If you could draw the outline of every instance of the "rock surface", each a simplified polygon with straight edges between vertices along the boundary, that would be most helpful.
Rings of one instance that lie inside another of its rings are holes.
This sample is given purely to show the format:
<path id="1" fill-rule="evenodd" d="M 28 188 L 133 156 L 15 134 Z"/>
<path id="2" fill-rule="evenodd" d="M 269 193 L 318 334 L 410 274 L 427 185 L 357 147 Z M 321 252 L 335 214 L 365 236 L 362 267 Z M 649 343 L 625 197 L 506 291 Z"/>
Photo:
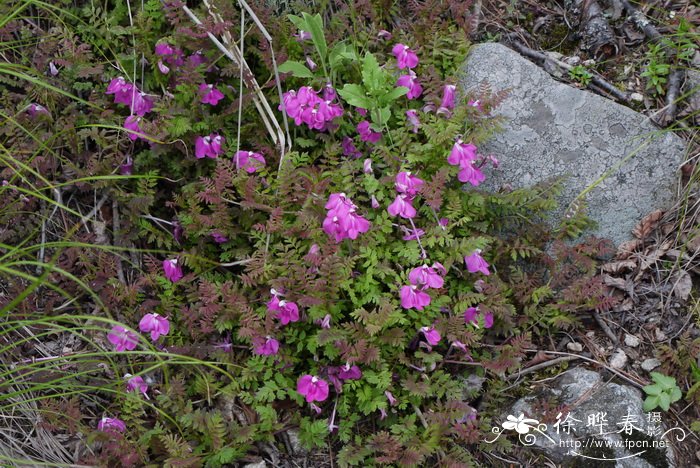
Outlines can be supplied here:
<path id="1" fill-rule="evenodd" d="M 672 203 L 680 167 L 684 157 L 685 145 L 681 139 L 670 133 L 658 134 L 658 129 L 645 116 L 605 98 L 554 80 L 547 72 L 505 46 L 496 43 L 474 45 L 466 65 L 461 87 L 468 93 L 483 82 L 489 83 L 493 91 L 511 89 L 510 94 L 494 113 L 506 117 L 504 129 L 479 149 L 482 154 L 494 154 L 501 162 L 501 169 L 487 173 L 486 189 L 495 190 L 508 183 L 515 188 L 528 186 L 560 176 L 567 176 L 559 210 L 554 213 L 555 220 L 561 220 L 571 203 L 579 194 L 618 164 L 623 164 L 588 192 L 586 199 L 588 215 L 598 223 L 598 228 L 593 234 L 611 239 L 616 245 L 630 238 L 632 227 L 651 210 L 668 208 Z"/>
<path id="2" fill-rule="evenodd" d="M 516 418 L 521 414 L 542 424 L 546 422 L 546 427 L 539 425 L 541 432 L 534 430 L 520 437 L 520 443 L 532 445 L 544 451 L 546 455 L 566 467 L 601 466 L 620 468 L 674 467 L 671 449 L 658 447 L 662 443 L 668 447 L 669 441 L 662 437 L 664 430 L 664 415 L 660 413 L 658 422 L 654 413 L 644 413 L 642 409 L 642 395 L 640 391 L 630 386 L 613 383 L 596 372 L 577 367 L 562 374 L 552 382 L 547 382 L 545 387 L 535 387 L 532 395 L 520 399 L 509 409 L 509 414 Z M 512 441 L 518 444 L 517 433 L 504 430 Z M 616 460 L 601 465 L 601 459 Z M 626 424 L 631 426 L 628 434 L 625 428 Z M 508 421 L 507 415 L 503 415 L 503 421 Z M 537 426 L 534 421 L 530 426 Z M 653 447 L 656 440 L 657 448 Z"/>

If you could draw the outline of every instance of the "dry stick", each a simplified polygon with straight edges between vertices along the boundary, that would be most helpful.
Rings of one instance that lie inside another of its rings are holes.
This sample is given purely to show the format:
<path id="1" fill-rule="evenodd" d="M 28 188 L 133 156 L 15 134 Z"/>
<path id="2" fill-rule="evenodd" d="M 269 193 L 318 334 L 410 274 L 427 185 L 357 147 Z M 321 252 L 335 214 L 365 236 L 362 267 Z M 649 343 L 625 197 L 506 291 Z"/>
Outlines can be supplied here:
<path id="1" fill-rule="evenodd" d="M 653 41 L 657 41 L 661 39 L 661 35 L 646 17 L 629 2 L 629 0 L 620 0 L 625 9 L 629 18 L 633 21 L 638 28 L 642 30 L 647 38 Z"/>
<path id="2" fill-rule="evenodd" d="M 516 380 L 523 376 L 536 371 L 568 361 L 575 360 L 580 358 L 580 356 L 561 356 L 561 357 L 549 360 L 529 367 L 522 370 L 515 374 L 512 374 L 506 377 L 506 380 Z"/>
<path id="3" fill-rule="evenodd" d="M 559 60 L 553 58 L 545 54 L 534 50 L 521 43 L 514 40 L 509 36 L 509 44 L 520 53 L 531 58 L 551 63 L 568 71 L 573 70 L 573 66 Z M 596 75 L 593 75 L 591 81 L 594 84 L 616 99 L 630 104 L 631 100 L 628 93 L 621 91 L 603 79 Z"/>
<path id="4" fill-rule="evenodd" d="M 685 74 L 685 70 L 676 67 L 670 74 L 668 82 L 668 87 L 665 102 L 665 106 L 654 113 L 650 118 L 660 124 L 665 126 L 671 123 L 675 118 L 677 111 L 678 111 L 677 106 L 679 100 L 680 90 Z"/>
<path id="5" fill-rule="evenodd" d="M 120 220 L 117 200 L 115 197 L 112 201 L 113 221 L 113 242 L 116 247 L 119 247 L 121 243 L 119 235 L 120 229 Z M 121 284 L 126 285 L 126 283 L 121 257 L 118 253 L 116 256 L 117 262 L 117 272 L 118 278 Z"/>
<path id="6" fill-rule="evenodd" d="M 604 332 L 612 341 L 615 345 L 619 345 L 619 341 L 616 335 L 615 335 L 607 324 L 597 312 L 593 312 L 593 316 L 598 324 Z"/>

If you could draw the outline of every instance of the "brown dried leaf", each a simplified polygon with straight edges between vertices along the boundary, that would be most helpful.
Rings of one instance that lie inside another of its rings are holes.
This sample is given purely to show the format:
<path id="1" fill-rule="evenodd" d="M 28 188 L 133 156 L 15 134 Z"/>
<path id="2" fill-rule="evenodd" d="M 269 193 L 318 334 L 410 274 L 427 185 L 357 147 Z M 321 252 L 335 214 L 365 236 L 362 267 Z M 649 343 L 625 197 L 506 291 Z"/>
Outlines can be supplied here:
<path id="1" fill-rule="evenodd" d="M 632 254 L 639 250 L 643 246 L 643 242 L 637 238 L 633 240 L 627 241 L 620 244 L 617 251 L 616 258 L 619 260 L 623 260 L 628 258 Z"/>
<path id="2" fill-rule="evenodd" d="M 645 239 L 656 227 L 663 216 L 665 212 L 661 210 L 655 210 L 644 217 L 632 231 L 632 234 L 639 239 Z"/>
<path id="3" fill-rule="evenodd" d="M 637 262 L 634 260 L 628 260 L 609 262 L 605 264 L 601 267 L 603 272 L 614 274 L 617 274 L 623 271 L 632 270 L 637 267 Z"/>
<path id="4" fill-rule="evenodd" d="M 680 271 L 675 278 L 673 292 L 674 295 L 683 301 L 687 300 L 692 290 L 693 284 L 690 275 L 687 271 Z"/>
<path id="5" fill-rule="evenodd" d="M 627 287 L 625 279 L 621 278 L 615 278 L 609 275 L 605 274 L 603 277 L 604 284 L 624 291 Z"/>

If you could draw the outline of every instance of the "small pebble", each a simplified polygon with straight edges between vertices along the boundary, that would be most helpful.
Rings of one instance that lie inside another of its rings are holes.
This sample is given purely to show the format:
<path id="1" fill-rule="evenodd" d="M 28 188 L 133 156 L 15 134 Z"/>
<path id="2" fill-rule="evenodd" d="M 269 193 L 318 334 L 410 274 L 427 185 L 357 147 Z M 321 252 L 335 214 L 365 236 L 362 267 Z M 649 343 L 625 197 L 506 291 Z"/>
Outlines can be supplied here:
<path id="1" fill-rule="evenodd" d="M 649 372 L 661 365 L 661 361 L 655 358 L 650 358 L 652 359 L 647 359 L 642 362 L 641 364 L 641 368 L 646 371 Z"/>
<path id="2" fill-rule="evenodd" d="M 656 341 L 665 341 L 667 338 L 666 334 L 657 328 L 656 330 L 655 328 L 655 337 Z"/>
<path id="3" fill-rule="evenodd" d="M 582 344 L 577 342 L 571 342 L 567 344 L 567 349 L 572 352 L 580 352 L 584 349 L 583 348 Z"/>
<path id="4" fill-rule="evenodd" d="M 633 93 L 630 95 L 630 99 L 634 101 L 641 102 L 643 102 L 644 98 L 644 97 L 642 94 L 638 93 Z"/>
<path id="5" fill-rule="evenodd" d="M 625 336 L 624 341 L 626 345 L 631 347 L 635 347 L 639 346 L 640 342 L 640 339 L 636 336 L 628 334 L 625 334 Z"/>
<path id="6" fill-rule="evenodd" d="M 616 369 L 620 369 L 624 368 L 627 362 L 627 356 L 622 349 L 617 349 L 611 357 L 610 356 L 609 364 L 612 368 Z"/>

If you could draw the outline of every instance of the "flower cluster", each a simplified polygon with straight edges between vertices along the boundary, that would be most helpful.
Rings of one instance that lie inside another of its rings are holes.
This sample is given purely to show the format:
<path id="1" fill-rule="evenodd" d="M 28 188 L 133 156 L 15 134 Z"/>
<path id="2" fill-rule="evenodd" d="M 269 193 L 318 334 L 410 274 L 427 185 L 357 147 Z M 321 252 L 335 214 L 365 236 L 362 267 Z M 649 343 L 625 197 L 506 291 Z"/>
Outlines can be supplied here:
<path id="1" fill-rule="evenodd" d="M 140 393 L 147 399 L 149 399 L 147 393 L 148 389 L 148 385 L 141 376 L 133 376 L 127 373 L 123 378 L 127 379 L 126 386 L 126 391 L 130 393 L 138 391 Z"/>
<path id="2" fill-rule="evenodd" d="M 167 259 L 163 261 L 163 268 L 165 276 L 167 279 L 174 283 L 182 279 L 183 275 L 182 267 L 179 264 L 177 259 Z"/>
<path id="3" fill-rule="evenodd" d="M 441 335 L 435 328 L 431 326 L 432 327 L 422 327 L 420 330 L 427 342 L 430 346 L 434 346 L 438 344 L 441 339 Z"/>
<path id="4" fill-rule="evenodd" d="M 359 122 L 356 128 L 360 137 L 361 141 L 367 142 L 374 143 L 378 142 L 381 138 L 381 133 L 372 130 L 368 121 L 364 120 Z"/>
<path id="5" fill-rule="evenodd" d="M 314 401 L 323 401 L 327 399 L 329 392 L 329 387 L 326 381 L 316 376 L 308 375 L 304 375 L 299 378 L 297 382 L 297 392 L 304 396 L 307 402 L 311 403 Z"/>
<path id="6" fill-rule="evenodd" d="M 168 335 L 170 327 L 168 319 L 156 313 L 150 313 L 145 315 L 144 315 L 139 324 L 140 331 L 150 333 L 152 341 L 157 341 L 161 335 Z"/>
<path id="7" fill-rule="evenodd" d="M 219 101 L 224 98 L 224 94 L 211 84 L 202 83 L 199 87 L 200 102 L 205 104 L 209 104 L 213 106 L 217 105 Z"/>
<path id="8" fill-rule="evenodd" d="M 195 140 L 195 155 L 197 159 L 200 159 L 206 157 L 214 159 L 223 153 L 222 145 L 226 140 L 215 132 L 207 136 L 198 136 Z"/>
<path id="9" fill-rule="evenodd" d="M 461 139 L 457 139 L 447 159 L 448 163 L 459 167 L 458 179 L 462 182 L 467 182 L 476 187 L 485 180 L 485 176 L 479 168 L 475 164 L 477 156 L 477 148 L 472 144 L 465 144 Z"/>
<path id="10" fill-rule="evenodd" d="M 336 101 L 336 91 L 330 86 L 326 86 L 323 90 L 322 97 L 319 97 L 317 92 L 310 86 L 304 86 L 297 91 L 291 90 L 283 94 L 283 101 L 278 110 L 284 110 L 294 121 L 296 125 L 306 124 L 309 128 L 323 131 L 328 129 L 330 122 L 336 118 L 342 116 L 343 112 L 342 108 Z"/>
<path id="11" fill-rule="evenodd" d="M 406 68 L 410 69 L 414 68 L 418 65 L 419 61 L 417 56 L 415 52 L 411 50 L 408 46 L 398 43 L 392 49 L 392 54 L 396 57 L 397 61 L 397 65 L 400 70 Z"/>
<path id="12" fill-rule="evenodd" d="M 483 316 L 484 328 L 491 328 L 494 323 L 494 315 L 490 312 L 486 312 L 482 315 L 480 310 L 479 307 L 469 307 L 464 313 L 465 324 L 472 324 L 478 327 L 478 317 L 481 315 Z"/>
<path id="13" fill-rule="evenodd" d="M 398 193 L 394 201 L 389 206 L 387 211 L 392 216 L 400 216 L 407 219 L 411 219 L 417 215 L 416 209 L 412 205 L 412 201 L 420 190 L 424 183 L 424 181 L 408 172 L 404 172 L 397 173 L 395 184 L 396 189 Z"/>
<path id="14" fill-rule="evenodd" d="M 115 103 L 123 104 L 129 106 L 131 113 L 126 119 L 123 127 L 129 131 L 129 139 L 134 140 L 141 138 L 137 133 L 142 133 L 140 127 L 140 123 L 144 115 L 152 110 L 153 104 L 153 100 L 144 93 L 140 91 L 134 84 L 128 82 L 122 77 L 118 77 L 111 80 L 106 90 L 106 94 L 113 94 Z"/>
<path id="15" fill-rule="evenodd" d="M 476 249 L 472 254 L 464 258 L 468 271 L 471 273 L 481 272 L 485 275 L 490 275 L 489 265 L 486 261 L 481 255 L 481 249 Z"/>
<path id="16" fill-rule="evenodd" d="M 279 341 L 269 336 L 264 337 L 257 337 L 253 339 L 253 351 L 255 354 L 267 356 L 271 355 L 275 355 L 278 353 L 280 344 Z"/>
<path id="17" fill-rule="evenodd" d="M 342 366 L 333 366 L 328 368 L 328 378 L 335 388 L 336 392 L 340 393 L 342 390 L 342 382 L 346 380 L 359 380 L 362 376 L 362 370 L 356 365 L 351 365 L 348 363 Z"/>
<path id="18" fill-rule="evenodd" d="M 412 269 L 409 275 L 409 279 L 410 285 L 406 285 L 402 287 L 400 292 L 401 306 L 407 309 L 415 308 L 421 310 L 431 303 L 431 297 L 426 291 L 431 288 L 436 289 L 442 288 L 444 284 L 444 276 L 446 271 L 442 264 L 436 262 L 430 268 L 426 265 Z"/>
<path id="19" fill-rule="evenodd" d="M 366 219 L 356 213 L 357 207 L 344 193 L 334 193 L 330 195 L 329 200 L 324 207 L 328 210 L 325 220 L 323 222 L 323 230 L 337 242 L 347 238 L 355 240 L 360 233 L 368 232 L 371 223 Z"/>
<path id="20" fill-rule="evenodd" d="M 417 76 L 413 70 L 409 70 L 408 74 L 400 76 L 397 81 L 396 86 L 402 86 L 408 88 L 408 92 L 405 96 L 410 100 L 418 98 L 422 93 L 423 89 L 417 79 Z"/>

